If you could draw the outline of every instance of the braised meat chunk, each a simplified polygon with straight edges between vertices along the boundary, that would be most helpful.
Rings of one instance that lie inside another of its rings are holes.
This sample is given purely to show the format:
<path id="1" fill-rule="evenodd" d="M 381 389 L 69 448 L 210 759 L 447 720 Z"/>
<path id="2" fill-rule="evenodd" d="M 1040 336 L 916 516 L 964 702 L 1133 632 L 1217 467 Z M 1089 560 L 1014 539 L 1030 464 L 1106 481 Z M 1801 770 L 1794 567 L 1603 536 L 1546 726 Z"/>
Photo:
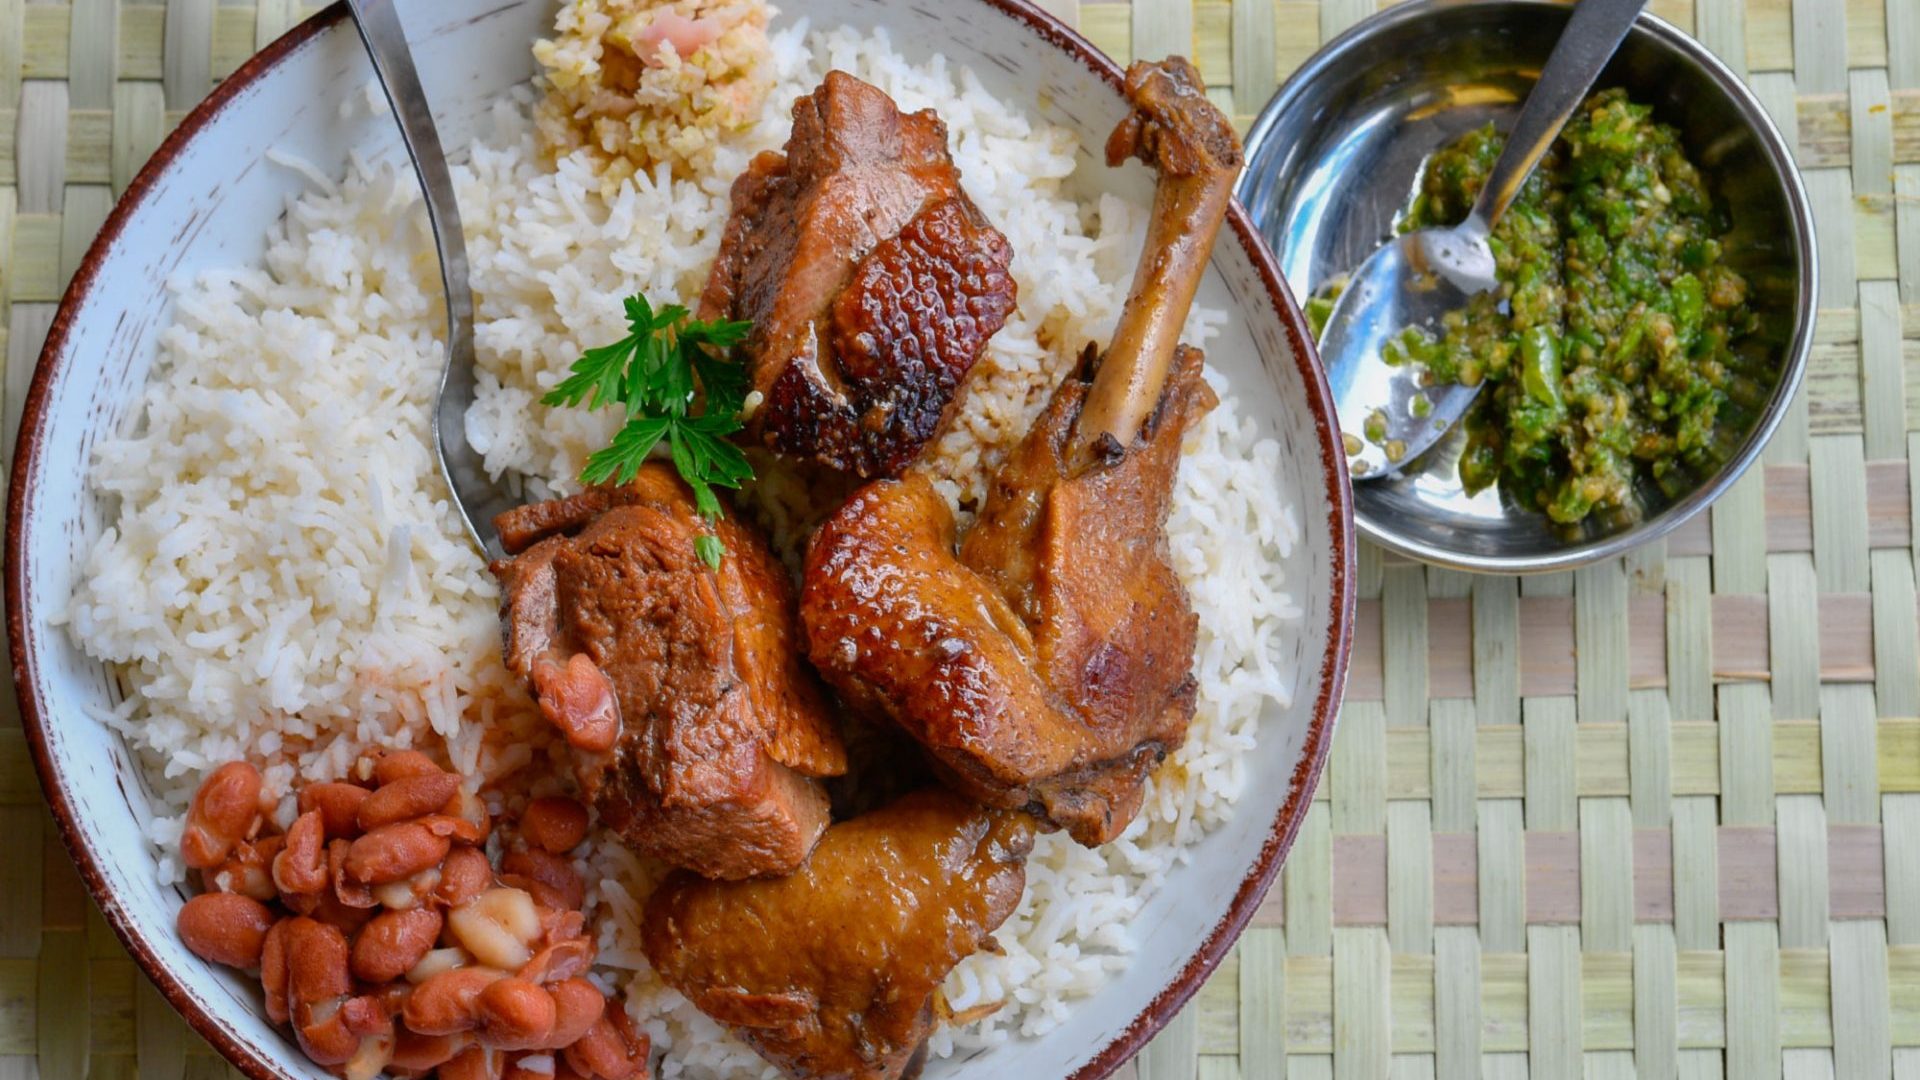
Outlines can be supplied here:
<path id="1" fill-rule="evenodd" d="M 1183 739 L 1195 706 L 1191 669 L 1197 621 L 1166 558 L 1163 532 L 1181 440 L 1216 401 L 1201 376 L 1201 355 L 1186 349 L 1160 409 L 1134 450 L 1111 466 L 1070 474 L 1065 459 L 1088 384 L 1071 378 L 990 486 L 987 505 L 956 556 L 953 515 L 929 482 L 917 474 L 870 484 L 821 528 L 810 550 L 802 601 L 812 659 L 845 694 L 882 710 L 926 748 L 953 787 L 993 806 L 1026 808 L 1092 846 L 1116 836 L 1138 811 L 1145 777 Z"/>
<path id="2" fill-rule="evenodd" d="M 933 993 L 957 963 L 978 949 L 1013 911 L 1025 887 L 1025 859 L 1032 846 L 1032 822 L 1023 815 L 981 809 L 949 791 L 930 789 L 910 794 L 876 811 L 832 826 L 802 869 L 786 879 L 713 883 L 681 872 L 667 879 L 647 902 L 642 945 L 661 978 L 795 1080 L 891 1080 L 906 1071 L 933 1025 Z"/>
<path id="3" fill-rule="evenodd" d="M 1102 356 L 1090 352 L 993 479 L 978 521 L 957 549 L 953 516 L 926 480 L 914 475 L 871 483 L 822 526 L 810 545 L 800 605 L 811 658 L 828 680 L 852 699 L 882 712 L 921 743 L 949 784 L 991 806 L 1025 808 L 1089 846 L 1117 837 L 1139 810 L 1145 778 L 1166 753 L 1180 745 L 1193 715 L 1196 619 L 1169 562 L 1164 527 L 1183 437 L 1217 402 L 1204 380 L 1202 355 L 1177 343 L 1240 167 L 1240 147 L 1227 121 L 1204 97 L 1192 66 L 1177 57 L 1161 65 L 1135 64 L 1127 80 L 1134 111 L 1108 145 L 1110 164 L 1138 152 L 1161 174 L 1148 241 L 1112 343 Z"/>
<path id="4" fill-rule="evenodd" d="M 820 686 L 801 661 L 793 632 L 794 598 L 788 579 L 760 536 L 729 513 L 715 525 L 727 553 L 716 570 L 698 558 L 693 540 L 709 529 L 696 514 L 692 494 L 666 465 L 649 464 L 631 483 L 516 509 L 496 522 L 510 556 L 492 567 L 501 584 L 507 665 L 532 686 L 542 710 L 573 743 L 581 789 L 631 847 L 709 876 L 729 879 L 790 872 L 800 864 L 828 824 L 828 800 L 818 779 L 845 772 L 845 753 Z"/>
<path id="5" fill-rule="evenodd" d="M 945 126 L 931 109 L 903 115 L 884 91 L 834 70 L 814 93 L 797 101 L 787 150 L 759 155 L 732 188 L 732 213 L 701 304 L 701 316 L 752 321 L 754 330 L 738 350 L 762 399 L 748 423 L 749 435 L 774 449 L 865 477 L 895 474 L 937 432 L 963 378 L 1015 306 L 1010 247 L 967 196 L 947 149 Z"/>

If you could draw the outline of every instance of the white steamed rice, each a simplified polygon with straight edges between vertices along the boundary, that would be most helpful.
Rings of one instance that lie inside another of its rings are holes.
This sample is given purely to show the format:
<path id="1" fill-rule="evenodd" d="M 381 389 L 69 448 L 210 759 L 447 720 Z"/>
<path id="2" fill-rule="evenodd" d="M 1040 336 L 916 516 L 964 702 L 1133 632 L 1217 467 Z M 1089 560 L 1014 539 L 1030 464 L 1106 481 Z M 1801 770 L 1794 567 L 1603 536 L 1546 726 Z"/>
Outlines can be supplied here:
<path id="1" fill-rule="evenodd" d="M 91 482 L 119 506 L 91 551 L 65 619 L 77 643 L 113 668 L 127 693 L 105 721 L 124 734 L 148 776 L 162 876 L 177 881 L 178 816 L 207 767 L 241 755 L 267 764 L 270 784 L 337 775 L 366 747 L 444 744 L 468 774 L 501 775 L 543 753 L 525 696 L 500 664 L 493 584 L 453 514 L 426 441 L 443 328 L 435 263 L 410 172 L 357 160 L 340 181 L 318 175 L 276 228 L 264 263 L 175 281 L 176 309 L 133 436 L 101 446 Z M 531 94 L 496 106 L 494 129 L 455 171 L 474 275 L 482 385 L 467 428 L 492 469 L 524 476 L 529 498 L 569 489 L 588 452 L 610 436 L 613 418 L 536 404 L 585 347 L 623 335 L 619 297 L 641 291 L 657 301 L 697 297 L 727 213 L 727 187 L 753 152 L 785 141 L 788 104 L 836 66 L 883 87 L 906 109 L 939 108 L 969 192 L 1013 244 L 1020 305 L 971 380 L 962 414 L 938 444 L 929 467 L 964 515 L 986 471 L 1024 430 L 1080 347 L 1109 333 L 1144 233 L 1144 209 L 1111 197 L 1083 206 L 1067 190 L 1078 144 L 938 57 L 916 66 L 880 38 L 797 28 L 775 34 L 776 89 L 756 130 L 721 147 L 713 172 L 694 180 L 636 175 L 607 200 L 584 156 L 543 163 L 527 117 Z M 1005 1002 L 983 1020 L 935 1035 L 939 1056 L 1047 1032 L 1128 961 L 1130 920 L 1197 839 L 1230 815 L 1261 712 L 1291 694 L 1281 641 L 1299 615 L 1281 571 L 1300 535 L 1292 507 L 1274 488 L 1280 447 L 1237 410 L 1232 390 L 1210 371 L 1222 405 L 1189 436 L 1168 529 L 1175 561 L 1199 615 L 1199 709 L 1186 743 L 1153 778 L 1143 812 L 1120 840 L 1091 852 L 1056 833 L 1037 844 L 1022 905 L 997 935 L 1004 952 L 970 957 L 943 991 L 954 1013 Z M 607 842 L 591 848 L 603 979 L 619 987 L 665 1057 L 663 1077 L 774 1076 L 763 1062 L 653 977 L 637 944 L 639 910 L 656 869 Z M 794 546 L 804 525 L 796 491 L 774 478 L 747 497 L 783 545 Z M 1226 313 L 1196 309 L 1186 336 L 1204 345 Z"/>

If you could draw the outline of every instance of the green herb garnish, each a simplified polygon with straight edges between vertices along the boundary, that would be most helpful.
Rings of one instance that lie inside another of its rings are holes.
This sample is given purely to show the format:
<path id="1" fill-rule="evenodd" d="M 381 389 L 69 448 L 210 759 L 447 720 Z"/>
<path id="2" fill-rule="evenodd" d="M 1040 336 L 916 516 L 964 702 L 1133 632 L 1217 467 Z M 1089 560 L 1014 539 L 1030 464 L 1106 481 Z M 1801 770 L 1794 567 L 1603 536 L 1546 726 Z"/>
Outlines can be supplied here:
<path id="1" fill-rule="evenodd" d="M 737 488 L 754 474 L 744 454 L 728 437 L 740 430 L 748 383 L 742 366 L 726 358 L 725 351 L 747 336 L 750 322 L 692 320 L 686 307 L 671 304 L 657 311 L 638 293 L 623 302 L 631 333 L 616 343 L 586 351 L 572 366 L 570 375 L 540 400 L 549 406 L 623 406 L 628 420 L 608 446 L 590 455 L 580 477 L 584 484 L 630 483 L 655 448 L 665 439 L 672 463 L 693 492 L 697 512 L 711 524 L 723 514 L 714 487 Z M 695 540 L 696 553 L 710 566 L 717 568 L 725 551 L 719 537 L 708 534 Z M 691 413 L 697 395 L 704 395 L 699 413 Z"/>

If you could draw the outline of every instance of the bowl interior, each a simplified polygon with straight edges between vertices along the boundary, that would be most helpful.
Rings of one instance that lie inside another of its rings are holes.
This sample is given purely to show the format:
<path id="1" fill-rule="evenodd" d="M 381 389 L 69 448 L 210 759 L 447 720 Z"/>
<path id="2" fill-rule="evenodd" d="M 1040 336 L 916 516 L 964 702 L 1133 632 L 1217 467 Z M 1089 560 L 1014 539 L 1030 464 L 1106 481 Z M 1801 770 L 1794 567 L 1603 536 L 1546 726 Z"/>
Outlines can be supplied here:
<path id="1" fill-rule="evenodd" d="M 140 775 L 118 737 L 96 719 L 121 697 L 107 671 L 78 650 L 56 622 L 109 508 L 84 485 L 95 443 L 131 427 L 169 315 L 168 276 L 259 260 L 267 231 L 307 180 L 273 161 L 301 158 L 326 176 L 344 173 L 349 153 L 399 158 L 398 136 L 385 118 L 339 106 L 367 90 L 373 72 L 338 5 L 233 75 L 156 156 L 107 226 L 62 306 L 26 407 L 11 494 L 7 601 L 23 711 L 55 817 L 98 903 L 151 977 L 195 1026 L 255 1078 L 322 1076 L 263 1016 L 256 985 L 187 954 L 172 930 L 183 892 L 158 884 Z M 1120 973 L 1051 1035 L 932 1066 L 929 1077 L 1101 1075 L 1124 1060 L 1199 984 L 1257 904 L 1310 800 L 1342 684 L 1352 600 L 1352 540 L 1341 466 L 1323 383 L 1302 347 L 1299 315 L 1263 269 L 1268 258 L 1243 219 L 1224 232 L 1200 299 L 1235 313 L 1211 355 L 1234 383 L 1246 419 L 1282 442 L 1281 476 L 1299 511 L 1300 541 L 1287 574 L 1304 613 L 1278 659 L 1293 676 L 1293 702 L 1264 716 L 1237 812 L 1131 921 L 1139 950 Z M 1107 170 L 1095 154 L 1124 107 L 1108 70 L 1062 46 L 1068 39 L 1023 6 L 992 0 L 921 6 L 866 0 L 819 0 L 805 9 L 816 26 L 847 24 L 890 33 L 897 47 L 918 59 L 938 54 L 972 69 L 993 92 L 1025 101 L 1049 122 L 1072 128 L 1083 139 L 1083 187 L 1145 198 L 1150 184 L 1143 169 Z M 455 5 L 416 0 L 401 7 L 448 146 L 461 147 L 495 99 L 533 74 L 528 45 L 551 26 L 551 0 Z"/>
<path id="2" fill-rule="evenodd" d="M 1462 134 L 1489 122 L 1509 128 L 1566 22 L 1568 7 L 1536 0 L 1411 3 L 1376 18 L 1298 73 L 1263 114 L 1242 195 L 1280 258 L 1286 278 L 1301 296 L 1314 295 L 1392 236 L 1396 217 L 1411 197 L 1423 159 Z M 1810 332 L 1811 290 L 1805 271 L 1812 243 L 1798 226 L 1790 180 L 1783 180 L 1765 117 L 1684 44 L 1679 31 L 1644 16 L 1599 80 L 1598 88 L 1621 87 L 1678 130 L 1732 224 L 1727 260 L 1748 278 L 1760 327 L 1741 347 L 1766 351 L 1784 365 L 1769 412 L 1782 410 L 1798 380 L 1797 336 Z M 1571 540 L 1551 527 L 1544 515 L 1507 506 L 1495 488 L 1468 495 L 1455 468 L 1465 439 L 1458 431 L 1400 476 L 1355 484 L 1356 516 L 1366 534 L 1390 547 L 1432 561 L 1490 570 L 1544 569 L 1587 561 L 1665 532 L 1707 501 L 1720 487 L 1709 479 L 1676 502 L 1643 485 L 1647 514 L 1625 530 L 1592 520 Z M 1771 431 L 1763 417 L 1720 479 L 1730 482 Z"/>

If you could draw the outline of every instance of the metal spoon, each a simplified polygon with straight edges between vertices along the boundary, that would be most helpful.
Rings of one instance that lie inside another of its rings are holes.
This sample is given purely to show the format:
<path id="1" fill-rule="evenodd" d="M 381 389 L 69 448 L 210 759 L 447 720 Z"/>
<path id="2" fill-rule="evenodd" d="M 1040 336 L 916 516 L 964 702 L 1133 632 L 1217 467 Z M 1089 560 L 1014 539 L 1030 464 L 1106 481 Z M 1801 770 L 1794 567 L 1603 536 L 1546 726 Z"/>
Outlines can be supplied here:
<path id="1" fill-rule="evenodd" d="M 476 378 L 473 304 L 463 233 L 448 163 L 402 27 L 391 0 L 348 0 L 355 25 L 368 52 L 422 186 L 445 292 L 447 319 L 447 356 L 432 418 L 433 441 L 441 469 L 473 541 L 490 560 L 505 554 L 492 524 L 494 516 L 519 502 L 504 484 L 489 477 L 480 454 L 467 441 L 464 417 L 475 396 Z"/>
<path id="2" fill-rule="evenodd" d="M 1431 446 L 1457 424 L 1484 384 L 1420 386 L 1420 372 L 1411 365 L 1392 366 L 1383 359 L 1383 346 L 1409 327 L 1437 328 L 1444 314 L 1463 308 L 1473 295 L 1497 288 L 1494 260 L 1487 238 L 1628 32 L 1647 0 L 1580 0 L 1542 70 L 1471 213 L 1461 225 L 1408 232 L 1380 248 L 1356 270 L 1331 311 L 1319 343 L 1356 480 L 1392 475 Z M 1419 397 L 1431 403 L 1416 408 Z"/>

